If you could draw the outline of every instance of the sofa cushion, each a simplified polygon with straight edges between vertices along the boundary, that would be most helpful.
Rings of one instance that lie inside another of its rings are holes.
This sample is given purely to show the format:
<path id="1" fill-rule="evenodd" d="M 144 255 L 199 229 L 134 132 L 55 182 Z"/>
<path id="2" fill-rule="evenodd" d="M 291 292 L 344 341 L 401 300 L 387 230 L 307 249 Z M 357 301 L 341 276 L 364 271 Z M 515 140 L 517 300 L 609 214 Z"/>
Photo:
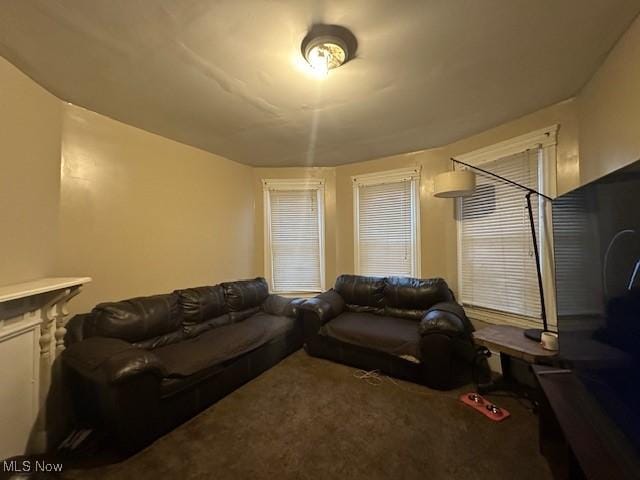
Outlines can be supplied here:
<path id="1" fill-rule="evenodd" d="M 260 312 L 261 310 L 259 306 L 257 306 L 245 310 L 237 311 L 233 311 L 228 314 L 230 318 L 232 323 L 240 322 Z"/>
<path id="2" fill-rule="evenodd" d="M 209 319 L 197 324 L 189 325 L 185 325 L 183 328 L 185 337 L 195 337 L 208 330 L 214 329 L 228 324 L 233 323 L 233 321 L 230 316 L 230 314 L 224 314 L 210 319 Z"/>
<path id="3" fill-rule="evenodd" d="M 184 325 L 193 325 L 223 315 L 226 309 L 224 294 L 224 290 L 221 285 L 190 288 L 176 291 L 183 314 L 183 321 Z"/>
<path id="4" fill-rule="evenodd" d="M 425 311 L 426 310 L 405 309 L 385 306 L 382 313 L 386 316 L 396 317 L 401 318 L 410 319 L 416 321 L 420 321 L 424 315 Z"/>
<path id="5" fill-rule="evenodd" d="M 263 278 L 259 277 L 252 280 L 244 280 L 240 281 L 223 283 L 222 286 L 224 290 L 225 301 L 228 311 L 235 312 L 251 309 L 260 306 L 269 295 L 267 281 Z"/>
<path id="6" fill-rule="evenodd" d="M 183 340 L 186 336 L 185 332 L 181 327 L 180 329 L 161 335 L 133 343 L 133 346 L 145 349 L 152 350 L 159 347 L 170 344 L 179 342 Z"/>
<path id="7" fill-rule="evenodd" d="M 421 279 L 406 277 L 389 277 L 385 279 L 384 296 L 384 306 L 393 309 L 420 311 L 424 312 L 436 303 L 448 301 L 453 299 L 452 295 L 446 282 L 441 278 Z"/>
<path id="8" fill-rule="evenodd" d="M 176 293 L 135 298 L 118 302 L 101 303 L 94 308 L 90 317 L 86 319 L 84 330 L 85 337 L 99 336 L 117 338 L 130 342 L 137 342 L 170 333 L 180 329 L 182 316 Z"/>
<path id="9" fill-rule="evenodd" d="M 345 312 L 323 326 L 320 333 L 344 342 L 381 351 L 398 356 L 407 355 L 420 358 L 418 325 L 415 321 L 407 319 L 383 316 L 367 313 Z"/>
<path id="10" fill-rule="evenodd" d="M 158 348 L 154 352 L 168 370 L 168 375 L 174 377 L 184 377 L 195 374 L 204 369 L 212 367 L 257 348 L 274 338 L 292 329 L 295 322 L 290 318 L 259 313 L 241 322 L 227 325 L 207 331 L 196 337 L 174 344 Z"/>
<path id="11" fill-rule="evenodd" d="M 335 289 L 348 305 L 368 307 L 372 307 L 378 309 L 383 307 L 383 293 L 385 285 L 384 278 L 353 275 L 345 275 L 338 276 L 335 285 Z"/>

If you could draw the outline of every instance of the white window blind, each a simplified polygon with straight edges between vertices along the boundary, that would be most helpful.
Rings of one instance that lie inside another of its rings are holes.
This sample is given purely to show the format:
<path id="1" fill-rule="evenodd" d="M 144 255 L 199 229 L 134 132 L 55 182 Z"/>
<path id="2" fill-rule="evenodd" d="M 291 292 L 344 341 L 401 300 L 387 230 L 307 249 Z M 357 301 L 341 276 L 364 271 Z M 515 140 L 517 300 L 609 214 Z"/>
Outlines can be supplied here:
<path id="1" fill-rule="evenodd" d="M 419 276 L 418 187 L 418 179 L 413 171 L 413 174 L 397 180 L 378 181 L 369 183 L 361 178 L 356 180 L 354 193 L 357 197 L 356 208 L 356 243 L 357 257 L 356 270 L 358 274 L 377 276 Z"/>
<path id="2" fill-rule="evenodd" d="M 266 190 L 266 198 L 268 202 L 268 238 L 267 253 L 270 258 L 272 288 L 274 292 L 313 292 L 322 291 L 323 285 L 322 198 L 320 186 L 294 188 L 285 184 L 280 186 L 269 185 Z"/>
<path id="3" fill-rule="evenodd" d="M 472 197 L 464 198 L 459 201 L 460 285 L 461 300 L 465 305 L 490 309 L 539 320 L 541 314 L 535 260 L 525 195 L 525 191 L 478 172 L 476 192 Z M 534 149 L 482 164 L 481 168 L 538 191 L 539 165 L 540 150 Z M 536 230 L 539 222 L 539 198 L 535 194 L 531 197 Z"/>

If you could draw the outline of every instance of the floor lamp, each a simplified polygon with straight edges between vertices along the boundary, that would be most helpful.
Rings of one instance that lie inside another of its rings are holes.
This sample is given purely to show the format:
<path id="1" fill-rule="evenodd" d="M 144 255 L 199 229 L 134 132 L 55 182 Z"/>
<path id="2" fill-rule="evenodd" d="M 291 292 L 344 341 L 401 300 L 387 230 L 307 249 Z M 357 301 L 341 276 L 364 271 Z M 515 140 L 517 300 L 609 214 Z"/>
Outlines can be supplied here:
<path id="1" fill-rule="evenodd" d="M 541 264 L 530 195 L 535 194 L 547 200 L 553 200 L 550 197 L 530 188 L 476 166 L 471 165 L 451 157 L 452 162 L 475 170 L 525 191 L 531 234 L 533 242 L 541 309 L 541 316 L 543 324 L 543 329 L 526 329 L 524 335 L 528 338 L 539 342 L 543 331 L 548 331 L 544 292 L 541 269 Z M 471 170 L 455 170 L 435 176 L 434 196 L 444 198 L 458 198 L 472 196 L 475 190 L 475 175 Z"/>

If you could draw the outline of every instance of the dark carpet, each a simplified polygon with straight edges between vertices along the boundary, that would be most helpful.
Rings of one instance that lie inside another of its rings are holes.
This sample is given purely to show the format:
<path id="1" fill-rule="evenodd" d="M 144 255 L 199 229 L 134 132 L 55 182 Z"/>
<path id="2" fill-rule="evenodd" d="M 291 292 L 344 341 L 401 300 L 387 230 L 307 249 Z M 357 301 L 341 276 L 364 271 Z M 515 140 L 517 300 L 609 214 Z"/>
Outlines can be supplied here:
<path id="1" fill-rule="evenodd" d="M 187 479 L 288 478 L 305 479 L 346 478 L 350 480 L 369 479 L 537 479 L 552 478 L 548 466 L 537 450 L 537 418 L 514 398 L 489 397 L 512 412 L 512 417 L 500 423 L 493 422 L 456 400 L 459 392 L 438 392 L 410 383 L 386 379 L 378 386 L 354 377 L 355 369 L 327 361 L 309 357 L 305 352 L 299 351 L 136 455 L 118 464 L 87 470 L 73 470 L 65 472 L 64 479 L 151 479 L 172 478 Z"/>

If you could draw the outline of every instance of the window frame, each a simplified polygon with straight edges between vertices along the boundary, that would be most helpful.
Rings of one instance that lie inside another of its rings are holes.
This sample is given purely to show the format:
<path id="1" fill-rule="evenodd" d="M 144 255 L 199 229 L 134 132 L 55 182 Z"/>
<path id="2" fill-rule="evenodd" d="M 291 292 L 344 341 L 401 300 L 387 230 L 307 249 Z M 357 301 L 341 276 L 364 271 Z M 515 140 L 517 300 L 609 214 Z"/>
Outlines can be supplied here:
<path id="1" fill-rule="evenodd" d="M 360 208 L 359 187 L 364 186 L 368 186 L 379 185 L 387 183 L 396 183 L 407 181 L 411 181 L 412 224 L 413 228 L 412 243 L 412 277 L 420 278 L 421 274 L 421 228 L 420 199 L 420 178 L 421 170 L 420 166 L 377 172 L 369 174 L 356 175 L 351 177 L 352 183 L 354 222 L 354 273 L 361 275 L 360 262 L 360 218 L 359 214 Z"/>
<path id="2" fill-rule="evenodd" d="M 279 294 L 313 294 L 323 292 L 325 288 L 325 207 L 324 203 L 325 199 L 325 179 L 298 179 L 262 179 L 263 191 L 264 257 L 264 271 L 270 286 L 272 293 Z M 273 266 L 272 235 L 271 224 L 271 200 L 269 192 L 276 190 L 290 190 L 315 191 L 317 196 L 318 214 L 320 282 L 319 290 L 310 290 L 300 289 L 289 291 L 281 291 L 275 289 Z"/>
<path id="3" fill-rule="evenodd" d="M 530 132 L 456 157 L 460 160 L 471 165 L 478 166 L 531 149 L 538 149 L 538 191 L 552 198 L 557 196 L 556 164 L 558 123 L 548 127 Z M 553 263 L 553 247 L 552 204 L 536 194 L 538 205 L 538 237 L 545 302 L 548 326 L 554 331 L 557 327 L 554 272 Z M 494 324 L 508 324 L 526 328 L 539 328 L 542 322 L 529 317 L 470 305 L 463 306 L 471 319 Z M 463 199 L 459 197 L 456 201 L 456 221 L 458 290 L 461 298 L 463 289 L 462 263 L 461 259 L 462 249 L 462 239 L 461 216 Z M 455 169 L 465 168 L 456 164 Z"/>

